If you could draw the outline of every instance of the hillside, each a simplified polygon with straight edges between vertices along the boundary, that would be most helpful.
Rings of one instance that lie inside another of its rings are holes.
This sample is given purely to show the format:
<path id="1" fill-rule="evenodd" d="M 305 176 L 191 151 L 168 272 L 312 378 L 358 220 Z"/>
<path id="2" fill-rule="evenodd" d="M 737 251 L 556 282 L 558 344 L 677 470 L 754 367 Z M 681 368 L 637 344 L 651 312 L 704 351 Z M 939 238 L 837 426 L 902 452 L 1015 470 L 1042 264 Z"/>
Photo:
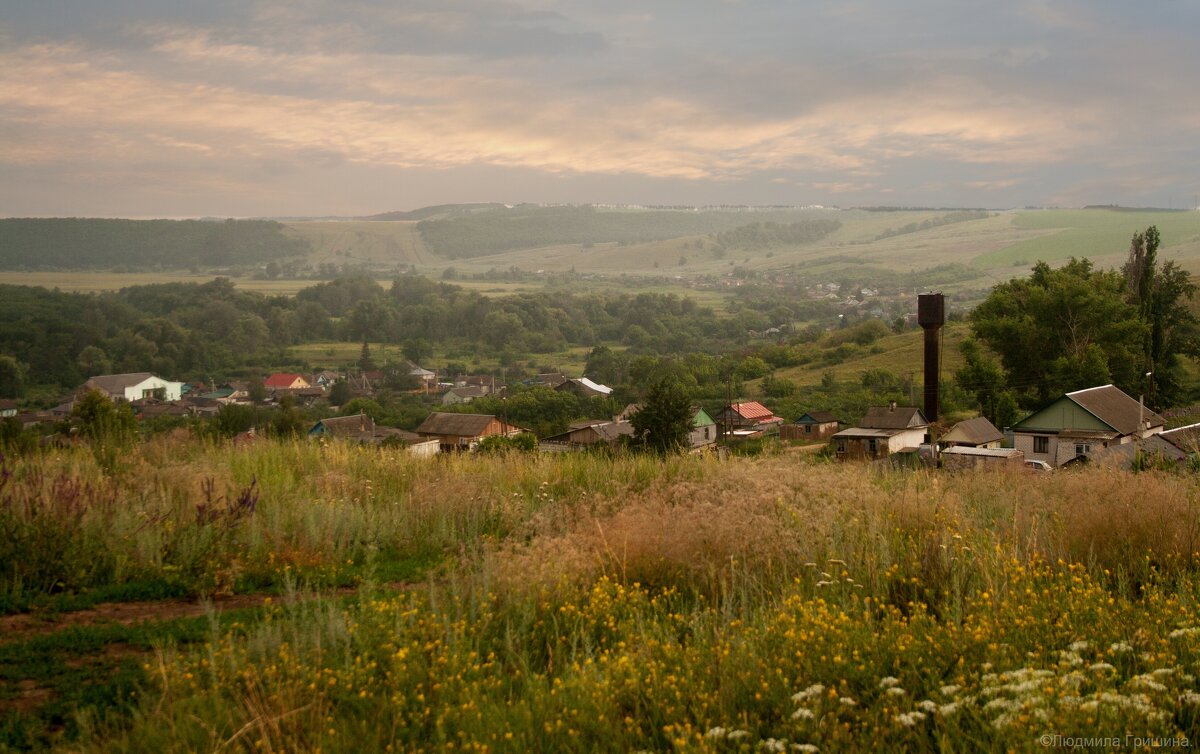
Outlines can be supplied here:
<path id="1" fill-rule="evenodd" d="M 257 265 L 278 259 L 306 254 L 310 248 L 303 240 L 286 235 L 284 225 L 271 221 L 249 220 L 227 220 L 222 222 L 157 220 L 142 221 L 109 219 L 51 218 L 47 219 L 0 219 L 0 269 L 100 269 L 127 268 L 131 271 L 143 271 L 148 268 L 181 269 L 227 265 Z"/>

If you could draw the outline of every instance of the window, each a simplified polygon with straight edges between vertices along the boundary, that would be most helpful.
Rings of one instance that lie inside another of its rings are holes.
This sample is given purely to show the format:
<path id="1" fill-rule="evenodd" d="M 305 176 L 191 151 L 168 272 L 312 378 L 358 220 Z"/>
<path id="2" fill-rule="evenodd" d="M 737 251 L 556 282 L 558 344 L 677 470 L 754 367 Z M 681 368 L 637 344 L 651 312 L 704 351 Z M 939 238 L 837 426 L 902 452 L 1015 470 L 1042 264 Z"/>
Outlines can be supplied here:
<path id="1" fill-rule="evenodd" d="M 843 439 L 838 439 L 837 442 L 837 447 L 836 452 L 839 454 L 846 454 L 846 441 Z"/>
<path id="2" fill-rule="evenodd" d="M 804 425 L 804 430 L 805 434 L 811 434 L 812 430 L 812 425 L 808 424 Z"/>
<path id="3" fill-rule="evenodd" d="M 1045 454 L 1049 453 L 1049 438 L 1045 436 L 1035 436 L 1033 439 L 1033 452 L 1036 453 Z"/>
<path id="4" fill-rule="evenodd" d="M 706 440 L 710 439 L 710 428 L 706 426 L 704 429 L 704 439 Z"/>
<path id="5" fill-rule="evenodd" d="M 868 440 L 868 451 L 871 456 L 875 456 L 877 453 L 877 440 L 873 438 Z"/>
<path id="6" fill-rule="evenodd" d="M 1090 455 L 1091 451 L 1091 446 L 1087 443 L 1075 443 L 1075 452 L 1076 456 L 1083 456 Z"/>

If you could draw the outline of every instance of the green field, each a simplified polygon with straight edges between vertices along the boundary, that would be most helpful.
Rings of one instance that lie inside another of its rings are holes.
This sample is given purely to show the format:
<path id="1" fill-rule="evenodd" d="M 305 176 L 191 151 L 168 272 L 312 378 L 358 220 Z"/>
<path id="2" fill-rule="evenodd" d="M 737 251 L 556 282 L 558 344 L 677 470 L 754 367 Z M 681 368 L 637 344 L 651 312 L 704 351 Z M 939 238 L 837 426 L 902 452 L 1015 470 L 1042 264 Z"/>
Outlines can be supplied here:
<path id="1" fill-rule="evenodd" d="M 90 752 L 547 752 L 1044 752 L 1044 735 L 1175 739 L 1200 737 L 1200 540 L 1194 527 L 1162 524 L 1196 520 L 1199 487 L 1194 474 L 1088 468 L 1053 473 L 892 471 L 822 461 L 811 452 L 739 457 L 560 454 L 461 455 L 418 461 L 401 450 L 304 441 L 214 445 L 180 436 L 147 442 L 106 470 L 83 445 L 3 461 L 9 479 L 0 508 L 0 651 L 0 750 Z"/>
<path id="2" fill-rule="evenodd" d="M 817 385 L 825 373 L 831 373 L 839 380 L 858 380 L 866 371 L 880 369 L 902 376 L 915 373 L 919 383 L 923 370 L 923 330 L 912 330 L 903 333 L 885 336 L 869 346 L 862 347 L 851 357 L 840 363 L 824 365 L 814 364 L 786 368 L 775 371 L 775 376 L 793 381 L 799 385 Z M 943 342 L 941 354 L 941 367 L 943 374 L 949 376 L 964 363 L 958 346 L 969 334 L 969 326 L 960 323 L 947 325 L 943 331 Z"/>
<path id="3" fill-rule="evenodd" d="M 314 368 L 327 368 L 342 369 L 356 365 L 361 355 L 362 343 L 330 341 L 297 345 L 289 347 L 289 353 L 295 361 L 305 363 Z M 431 357 L 422 360 L 421 367 L 436 371 L 444 369 L 449 362 L 463 363 L 474 373 L 503 375 L 504 371 L 497 359 L 435 346 L 435 352 Z M 529 360 L 536 366 L 551 366 L 570 376 L 581 376 L 590 348 L 576 347 L 553 353 L 532 354 Z M 372 361 L 381 366 L 406 362 L 402 347 L 396 344 L 370 343 Z"/>

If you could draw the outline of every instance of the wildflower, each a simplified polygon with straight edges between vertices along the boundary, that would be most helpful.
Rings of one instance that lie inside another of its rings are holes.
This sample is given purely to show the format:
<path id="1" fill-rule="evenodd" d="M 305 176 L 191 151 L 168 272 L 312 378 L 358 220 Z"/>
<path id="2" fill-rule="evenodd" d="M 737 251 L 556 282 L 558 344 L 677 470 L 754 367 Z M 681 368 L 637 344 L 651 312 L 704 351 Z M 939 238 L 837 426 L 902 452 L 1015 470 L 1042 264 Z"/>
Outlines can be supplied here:
<path id="1" fill-rule="evenodd" d="M 902 696 L 906 693 L 904 689 L 899 687 L 891 687 L 886 690 L 886 693 L 891 696 Z"/>
<path id="2" fill-rule="evenodd" d="M 945 716 L 949 716 L 954 714 L 959 710 L 959 705 L 956 701 L 951 703 L 945 704 L 938 707 L 938 714 Z"/>
<path id="3" fill-rule="evenodd" d="M 880 680 L 879 684 L 879 688 L 884 689 L 888 689 L 893 687 L 899 685 L 900 681 L 896 677 L 888 676 Z"/>
<path id="4" fill-rule="evenodd" d="M 926 715 L 922 712 L 916 711 L 915 711 L 898 715 L 895 719 L 897 722 L 907 727 L 912 727 L 918 722 L 925 719 Z"/>
<path id="5" fill-rule="evenodd" d="M 738 730 L 734 730 L 728 733 L 727 738 L 730 740 L 738 740 L 749 737 L 751 735 L 748 731 L 739 729 Z"/>
<path id="6" fill-rule="evenodd" d="M 712 728 L 711 728 L 706 732 L 705 737 L 709 739 L 718 739 L 725 738 L 728 732 L 724 727 L 717 726 Z"/>
<path id="7" fill-rule="evenodd" d="M 813 684 L 802 691 L 795 694 L 791 697 L 793 702 L 799 703 L 811 698 L 821 695 L 825 690 L 825 686 L 821 684 Z"/>
<path id="8" fill-rule="evenodd" d="M 856 706 L 857 702 L 853 698 L 849 697 L 841 697 L 839 700 L 839 704 L 846 707 L 852 707 Z"/>
<path id="9" fill-rule="evenodd" d="M 807 744 L 792 744 L 791 747 L 792 750 L 801 754 L 816 754 L 819 752 L 819 748 L 815 745 L 805 743 Z"/>
<path id="10" fill-rule="evenodd" d="M 786 741 L 782 741 L 774 738 L 769 738 L 761 743 L 759 746 L 769 752 L 783 753 L 786 749 Z"/>
<path id="11" fill-rule="evenodd" d="M 806 708 L 801 707 L 796 709 L 790 717 L 794 720 L 811 720 L 815 717 L 814 713 Z"/>
<path id="12" fill-rule="evenodd" d="M 1088 641 L 1078 640 L 1069 645 L 1069 651 L 1078 653 L 1086 651 L 1089 649 L 1090 645 Z"/>
<path id="13" fill-rule="evenodd" d="M 939 689 L 940 693 L 945 696 L 952 696 L 956 694 L 963 688 L 959 685 L 946 685 Z"/>
<path id="14" fill-rule="evenodd" d="M 918 709 L 926 712 L 933 713 L 938 710 L 938 705 L 934 702 L 930 700 L 924 700 L 917 704 Z"/>
<path id="15" fill-rule="evenodd" d="M 1184 704 L 1195 705 L 1200 705 L 1200 694 L 1192 691 L 1186 691 L 1179 697 L 1179 701 Z"/>
<path id="16" fill-rule="evenodd" d="M 1190 637 L 1200 632 L 1200 628 L 1194 627 L 1189 627 L 1187 628 L 1182 628 L 1171 631 L 1168 635 L 1171 639 Z"/>
<path id="17" fill-rule="evenodd" d="M 1118 642 L 1110 645 L 1109 649 L 1110 653 L 1117 654 L 1133 652 L 1133 648 L 1126 642 Z"/>

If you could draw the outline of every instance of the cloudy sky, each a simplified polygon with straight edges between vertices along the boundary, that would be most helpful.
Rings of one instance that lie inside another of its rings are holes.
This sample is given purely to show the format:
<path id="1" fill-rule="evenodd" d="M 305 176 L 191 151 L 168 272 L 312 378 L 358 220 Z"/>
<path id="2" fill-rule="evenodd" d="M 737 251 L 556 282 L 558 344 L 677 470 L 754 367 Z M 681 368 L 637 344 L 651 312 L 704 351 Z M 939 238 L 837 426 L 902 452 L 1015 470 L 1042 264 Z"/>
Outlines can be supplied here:
<path id="1" fill-rule="evenodd" d="M 0 215 L 145 217 L 364 214 L 437 203 L 483 201 L 987 206 L 1122 204 L 1189 207 L 1200 190 L 1200 7 L 1194 0 L 1033 2 L 750 0 L 412 0 L 0 0 Z"/>

